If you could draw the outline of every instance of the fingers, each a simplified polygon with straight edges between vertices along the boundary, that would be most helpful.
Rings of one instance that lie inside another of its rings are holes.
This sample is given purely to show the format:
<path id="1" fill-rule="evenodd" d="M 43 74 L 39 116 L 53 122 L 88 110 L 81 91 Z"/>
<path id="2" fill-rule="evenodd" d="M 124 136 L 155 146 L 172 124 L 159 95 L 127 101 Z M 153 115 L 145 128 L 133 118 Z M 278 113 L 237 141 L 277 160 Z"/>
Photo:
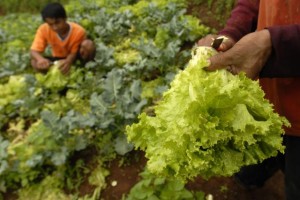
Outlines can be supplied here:
<path id="1" fill-rule="evenodd" d="M 44 60 L 43 60 L 39 62 L 37 62 L 37 67 L 42 70 L 47 69 L 48 69 L 50 65 L 50 61 L 46 59 Z"/>
<path id="2" fill-rule="evenodd" d="M 60 68 L 59 68 L 62 73 L 63 74 L 67 74 L 68 70 L 68 69 L 65 65 L 61 65 Z"/>
<path id="3" fill-rule="evenodd" d="M 67 75 L 69 73 L 70 69 L 70 65 L 68 63 L 64 63 L 65 64 L 61 64 L 59 67 L 59 68 L 62 73 L 62 74 Z"/>
<path id="4" fill-rule="evenodd" d="M 228 66 L 234 66 L 234 64 L 232 62 L 232 58 L 230 52 L 231 51 L 227 51 L 227 52 L 217 54 L 213 56 L 209 59 L 209 64 L 206 68 L 205 66 L 205 70 L 210 71 L 214 71 L 220 69 L 228 68 Z"/>
<path id="5" fill-rule="evenodd" d="M 231 66 L 227 66 L 226 69 L 227 71 L 234 75 L 237 75 L 238 73 L 238 68 L 233 65 L 229 65 Z"/>
<path id="6" fill-rule="evenodd" d="M 224 52 L 228 50 L 233 47 L 234 43 L 230 40 L 232 39 L 228 39 L 228 40 L 222 42 L 220 46 L 217 50 L 223 52 Z"/>
<path id="7" fill-rule="evenodd" d="M 206 36 L 198 41 L 197 44 L 199 46 L 211 46 L 211 45 L 213 41 L 217 36 L 217 35 L 210 34 Z"/>

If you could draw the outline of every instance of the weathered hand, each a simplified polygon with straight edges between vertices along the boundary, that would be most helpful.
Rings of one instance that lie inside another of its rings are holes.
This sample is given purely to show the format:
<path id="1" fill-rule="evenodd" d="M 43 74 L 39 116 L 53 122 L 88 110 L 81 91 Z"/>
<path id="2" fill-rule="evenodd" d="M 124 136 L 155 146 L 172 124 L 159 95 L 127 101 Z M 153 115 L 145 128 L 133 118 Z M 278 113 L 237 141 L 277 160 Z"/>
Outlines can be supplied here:
<path id="1" fill-rule="evenodd" d="M 199 46 L 211 46 L 214 39 L 215 39 L 219 37 L 223 37 L 220 35 L 216 35 L 210 34 L 206 36 L 198 41 L 197 44 Z M 227 38 L 225 40 L 224 39 L 220 46 L 217 50 L 220 51 L 226 51 L 232 47 L 235 43 L 234 40 L 226 36 L 222 36 Z"/>
<path id="2" fill-rule="evenodd" d="M 207 35 L 199 40 L 197 43 L 198 46 L 211 46 L 212 43 L 214 39 L 218 37 L 218 35 L 210 34 L 208 35 Z"/>
<path id="3" fill-rule="evenodd" d="M 210 58 L 210 65 L 204 69 L 211 71 L 223 68 L 226 68 L 234 74 L 244 71 L 248 77 L 253 79 L 258 77 L 259 73 L 266 62 L 271 53 L 272 49 L 271 37 L 269 31 L 265 29 L 265 30 L 255 32 L 247 35 L 242 38 L 232 48 L 225 52 L 220 53 Z"/>

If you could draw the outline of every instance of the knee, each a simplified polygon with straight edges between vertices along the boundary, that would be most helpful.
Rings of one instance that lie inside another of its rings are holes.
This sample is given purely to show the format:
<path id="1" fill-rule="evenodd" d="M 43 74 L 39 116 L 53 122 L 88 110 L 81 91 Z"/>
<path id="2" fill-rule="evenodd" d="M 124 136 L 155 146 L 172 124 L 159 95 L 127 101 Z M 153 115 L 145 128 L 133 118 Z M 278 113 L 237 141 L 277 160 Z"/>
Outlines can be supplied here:
<path id="1" fill-rule="evenodd" d="M 96 47 L 93 41 L 89 39 L 85 39 L 81 44 L 80 47 L 80 55 L 83 60 L 88 61 L 93 60 L 95 56 L 96 51 Z"/>

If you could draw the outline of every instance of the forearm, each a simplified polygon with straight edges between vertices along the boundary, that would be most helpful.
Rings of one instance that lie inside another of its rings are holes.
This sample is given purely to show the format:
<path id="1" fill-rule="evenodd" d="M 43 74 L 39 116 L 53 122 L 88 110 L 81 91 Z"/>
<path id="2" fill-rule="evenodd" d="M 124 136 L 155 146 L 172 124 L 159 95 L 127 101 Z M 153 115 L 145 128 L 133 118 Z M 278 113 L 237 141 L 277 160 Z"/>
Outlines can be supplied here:
<path id="1" fill-rule="evenodd" d="M 66 61 L 70 64 L 71 64 L 76 60 L 77 54 L 76 53 L 72 53 L 70 54 L 66 57 Z"/>
<path id="2" fill-rule="evenodd" d="M 263 69 L 260 74 L 260 77 L 300 77 L 300 36 L 299 38 L 300 32 L 300 24 L 292 24 L 294 25 L 276 26 L 268 28 L 271 36 L 272 48 L 272 53 Z"/>
<path id="3" fill-rule="evenodd" d="M 30 54 L 31 58 L 36 60 L 37 61 L 44 58 L 42 55 L 43 54 L 39 52 L 34 50 L 30 50 Z"/>
<path id="4" fill-rule="evenodd" d="M 229 19 L 228 20 L 224 29 L 219 32 L 220 35 L 224 35 L 228 36 L 237 42 L 237 41 L 245 35 L 256 30 L 258 15 L 259 4 L 259 0 L 238 0 L 237 4 L 233 10 Z"/>

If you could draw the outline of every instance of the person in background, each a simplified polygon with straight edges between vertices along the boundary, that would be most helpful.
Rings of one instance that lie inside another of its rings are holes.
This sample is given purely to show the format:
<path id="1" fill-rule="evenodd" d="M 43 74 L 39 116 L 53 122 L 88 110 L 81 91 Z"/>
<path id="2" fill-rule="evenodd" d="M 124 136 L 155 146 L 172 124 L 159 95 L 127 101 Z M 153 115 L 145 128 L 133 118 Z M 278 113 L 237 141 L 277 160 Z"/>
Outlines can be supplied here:
<path id="1" fill-rule="evenodd" d="M 286 199 L 291 200 L 300 199 L 300 94 L 300 0 L 238 0 L 224 28 L 216 35 L 209 35 L 199 40 L 197 45 L 204 46 L 210 46 L 212 39 L 221 36 L 226 36 L 228 39 L 223 42 L 219 48 L 220 53 L 214 56 L 209 59 L 210 64 L 205 69 L 209 71 L 225 68 L 234 74 L 245 72 L 247 76 L 253 79 L 259 79 L 260 84 L 265 93 L 265 96 L 274 106 L 275 111 L 289 120 L 291 127 L 285 127 L 284 144 L 286 148 L 284 154 L 278 154 L 278 156 L 266 160 L 256 165 L 244 167 L 234 177 L 246 187 L 251 189 L 263 186 L 264 182 L 275 173 L 279 169 L 283 169 L 285 176 L 285 193 Z"/>
<path id="2" fill-rule="evenodd" d="M 59 3 L 48 3 L 43 9 L 41 13 L 42 18 L 44 22 L 43 24 L 39 26 L 30 50 L 31 64 L 36 71 L 41 72 L 46 72 L 55 60 L 59 60 L 59 68 L 63 74 L 67 74 L 75 60 L 78 59 L 85 63 L 89 61 L 94 59 L 96 50 L 95 45 L 90 39 L 87 39 L 86 33 L 83 27 L 76 23 L 67 21 L 67 15 L 65 10 L 63 6 Z M 51 47 L 52 57 L 47 57 L 43 55 L 48 45 Z"/>

